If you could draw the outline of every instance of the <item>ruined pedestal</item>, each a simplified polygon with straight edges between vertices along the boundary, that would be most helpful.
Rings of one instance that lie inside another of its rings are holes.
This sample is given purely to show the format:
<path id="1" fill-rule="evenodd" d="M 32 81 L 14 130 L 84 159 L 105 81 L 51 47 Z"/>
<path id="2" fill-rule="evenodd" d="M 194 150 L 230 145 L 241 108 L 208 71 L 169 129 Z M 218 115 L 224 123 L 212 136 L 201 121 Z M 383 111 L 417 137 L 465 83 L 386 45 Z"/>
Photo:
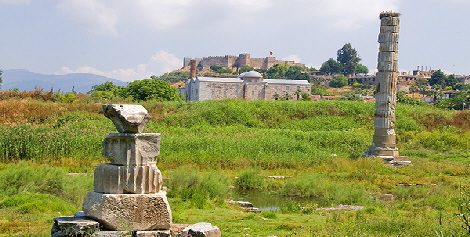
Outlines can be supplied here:
<path id="1" fill-rule="evenodd" d="M 111 119 L 120 133 L 110 133 L 103 141 L 103 155 L 109 159 L 111 163 L 98 165 L 95 170 L 94 191 L 87 194 L 83 204 L 83 210 L 85 214 L 101 223 L 106 229 L 115 230 L 138 231 L 161 229 L 169 229 L 171 225 L 171 213 L 165 192 L 161 191 L 162 183 L 162 176 L 156 165 L 156 159 L 160 151 L 160 133 L 140 133 L 144 128 L 150 117 L 141 105 L 103 105 L 103 112 L 105 116 Z"/>
<path id="2" fill-rule="evenodd" d="M 82 206 L 83 212 L 80 216 L 56 218 L 51 232 L 52 236 L 58 237 L 90 235 L 104 237 L 124 236 L 161 237 L 170 236 L 172 225 L 172 217 L 170 207 L 167 200 L 166 192 L 162 191 L 162 175 L 156 164 L 156 158 L 160 152 L 160 133 L 141 133 L 150 117 L 141 105 L 103 105 L 103 114 L 112 120 L 119 132 L 109 134 L 102 142 L 104 149 L 102 153 L 112 163 L 100 164 L 96 167 L 94 174 L 94 191 L 87 193 Z M 209 224 L 201 224 L 187 230 L 181 235 L 177 232 L 171 234 L 173 236 L 209 236 L 220 237 L 220 230 L 216 227 Z"/>

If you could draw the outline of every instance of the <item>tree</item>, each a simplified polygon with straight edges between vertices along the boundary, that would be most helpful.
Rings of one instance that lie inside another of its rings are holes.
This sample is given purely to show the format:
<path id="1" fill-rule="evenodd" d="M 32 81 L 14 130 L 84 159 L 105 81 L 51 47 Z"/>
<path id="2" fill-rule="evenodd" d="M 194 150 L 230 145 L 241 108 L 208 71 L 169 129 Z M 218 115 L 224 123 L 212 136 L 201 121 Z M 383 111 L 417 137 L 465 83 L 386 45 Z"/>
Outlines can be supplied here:
<path id="1" fill-rule="evenodd" d="M 339 99 L 340 100 L 358 101 L 364 101 L 364 100 L 360 94 L 359 94 L 355 91 L 351 91 L 347 92 L 341 93 L 341 95 Z"/>
<path id="2" fill-rule="evenodd" d="M 369 69 L 365 65 L 361 64 L 358 63 L 356 67 L 356 73 L 361 74 L 367 74 L 369 73 Z"/>
<path id="3" fill-rule="evenodd" d="M 145 79 L 143 80 L 137 80 L 130 83 L 122 92 L 124 97 L 131 97 L 135 101 L 144 101 L 148 100 L 165 101 L 170 101 L 179 99 L 181 97 L 177 93 L 177 89 L 171 86 L 170 83 L 165 81 L 152 79 Z"/>
<path id="4" fill-rule="evenodd" d="M 413 85 L 409 87 L 409 91 L 413 94 L 412 95 L 413 100 L 415 98 L 414 94 L 417 90 L 418 92 L 419 87 L 417 85 Z"/>
<path id="5" fill-rule="evenodd" d="M 452 74 L 452 75 L 447 76 L 446 81 L 445 79 L 446 83 L 446 86 L 454 87 L 455 85 L 459 83 L 458 79 L 455 77 L 456 76 Z"/>
<path id="6" fill-rule="evenodd" d="M 320 71 L 323 74 L 328 75 L 337 74 L 342 72 L 342 65 L 338 62 L 332 58 L 331 58 L 322 64 Z"/>
<path id="7" fill-rule="evenodd" d="M 343 75 L 338 75 L 330 81 L 329 85 L 332 87 L 336 88 L 340 88 L 348 85 L 348 78 Z"/>
<path id="8" fill-rule="evenodd" d="M 407 97 L 405 92 L 403 91 L 399 91 L 397 94 L 397 102 L 399 103 L 413 105 L 423 105 L 426 103 L 419 100 L 408 97 Z"/>
<path id="9" fill-rule="evenodd" d="M 468 104 L 470 96 L 470 92 L 468 91 L 463 91 L 456 94 L 452 97 L 447 99 L 440 99 L 438 104 L 437 106 L 439 107 L 458 110 L 463 110 L 467 108 L 468 108 Z"/>
<path id="10" fill-rule="evenodd" d="M 428 80 L 425 78 L 418 78 L 417 80 L 416 78 L 416 83 L 415 83 L 419 88 L 423 88 L 423 87 L 427 88 L 428 84 Z"/>
<path id="11" fill-rule="evenodd" d="M 314 95 L 319 95 L 321 96 L 328 95 L 327 88 L 326 86 L 318 85 L 311 85 L 311 94 Z"/>
<path id="12" fill-rule="evenodd" d="M 3 73 L 1 69 L 0 70 L 0 84 L 3 83 L 2 77 L 2 73 Z M 1 89 L 1 84 L 0 87 Z"/>
<path id="13" fill-rule="evenodd" d="M 342 48 L 337 51 L 337 60 L 342 66 L 342 71 L 344 75 L 353 75 L 356 71 L 358 62 L 362 60 L 361 59 L 358 55 L 356 50 L 352 47 L 350 43 L 346 43 Z"/>
<path id="14" fill-rule="evenodd" d="M 114 85 L 112 82 L 108 81 L 107 82 L 97 85 L 92 86 L 92 89 L 86 93 L 89 94 L 90 94 L 96 91 L 108 91 L 113 92 L 117 90 L 118 86 Z"/>
<path id="15" fill-rule="evenodd" d="M 289 64 L 277 64 L 267 70 L 266 73 L 266 78 L 270 78 L 272 79 L 276 78 L 277 79 L 282 79 L 286 78 L 286 73 L 290 66 Z"/>
<path id="16" fill-rule="evenodd" d="M 184 81 L 189 78 L 190 74 L 190 72 L 183 72 L 178 71 L 174 72 L 166 73 L 160 76 L 152 76 L 149 78 L 154 79 L 161 80 L 171 82 L 169 83 L 174 83 L 182 81 Z"/>
<path id="17" fill-rule="evenodd" d="M 266 78 L 270 78 L 283 79 L 304 80 L 310 80 L 310 75 L 307 73 L 302 72 L 306 69 L 305 67 L 297 66 L 292 66 L 288 64 L 277 64 L 267 70 L 265 74 Z"/>
<path id="18" fill-rule="evenodd" d="M 241 67 L 240 66 L 239 73 L 241 73 L 246 72 L 254 70 L 254 68 L 250 66 L 246 65 L 245 65 Z"/>
<path id="19" fill-rule="evenodd" d="M 440 86 L 440 88 L 444 88 L 446 86 L 446 82 L 447 78 L 444 73 L 440 70 L 437 71 L 435 71 L 431 76 L 431 80 L 430 78 L 429 83 L 433 88 L 436 85 Z"/>
<path id="20" fill-rule="evenodd" d="M 434 104 L 437 104 L 439 99 L 439 98 L 443 96 L 443 93 L 441 91 L 435 90 L 431 90 L 429 93 L 430 96 L 433 97 Z"/>
<path id="21" fill-rule="evenodd" d="M 224 69 L 220 66 L 216 65 L 212 65 L 211 67 L 210 65 L 210 69 L 214 71 L 219 71 L 217 70 Z"/>

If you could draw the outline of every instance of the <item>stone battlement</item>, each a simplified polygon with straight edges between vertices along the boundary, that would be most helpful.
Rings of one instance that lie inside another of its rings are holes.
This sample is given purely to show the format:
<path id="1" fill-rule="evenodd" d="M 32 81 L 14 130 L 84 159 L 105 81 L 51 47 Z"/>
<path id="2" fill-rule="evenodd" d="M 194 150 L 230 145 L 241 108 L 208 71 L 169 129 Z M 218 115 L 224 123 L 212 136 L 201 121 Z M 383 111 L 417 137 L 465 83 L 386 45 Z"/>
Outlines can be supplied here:
<path id="1" fill-rule="evenodd" d="M 291 61 L 277 60 L 276 57 L 255 58 L 251 58 L 250 54 L 239 54 L 239 56 L 228 55 L 222 56 L 210 56 L 202 58 L 195 58 L 185 57 L 183 63 L 183 67 L 190 66 L 190 61 L 195 59 L 198 70 L 202 70 L 209 69 L 211 65 L 215 65 L 227 68 L 238 68 L 246 65 L 252 67 L 256 69 L 268 69 L 273 66 L 277 64 L 288 64 L 292 66 L 298 66 L 305 67 L 305 64 L 298 63 Z"/>

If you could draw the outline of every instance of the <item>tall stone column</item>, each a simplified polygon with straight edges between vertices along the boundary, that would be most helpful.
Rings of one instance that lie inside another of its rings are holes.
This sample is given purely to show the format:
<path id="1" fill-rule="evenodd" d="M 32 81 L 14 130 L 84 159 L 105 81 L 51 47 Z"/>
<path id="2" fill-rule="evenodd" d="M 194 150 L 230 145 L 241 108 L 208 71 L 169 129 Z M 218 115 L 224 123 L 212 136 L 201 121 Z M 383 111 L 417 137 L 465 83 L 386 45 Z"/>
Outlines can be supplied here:
<path id="1" fill-rule="evenodd" d="M 379 47 L 378 62 L 376 78 L 376 98 L 374 126 L 375 129 L 373 138 L 373 142 L 369 150 L 365 151 L 365 155 L 384 159 L 386 163 L 397 164 L 409 163 L 407 157 L 400 156 L 396 144 L 395 124 L 396 120 L 395 112 L 396 106 L 396 99 L 398 72 L 398 48 L 400 13 L 388 12 L 382 12 L 380 16 L 381 23 L 379 37 L 378 36 Z"/>

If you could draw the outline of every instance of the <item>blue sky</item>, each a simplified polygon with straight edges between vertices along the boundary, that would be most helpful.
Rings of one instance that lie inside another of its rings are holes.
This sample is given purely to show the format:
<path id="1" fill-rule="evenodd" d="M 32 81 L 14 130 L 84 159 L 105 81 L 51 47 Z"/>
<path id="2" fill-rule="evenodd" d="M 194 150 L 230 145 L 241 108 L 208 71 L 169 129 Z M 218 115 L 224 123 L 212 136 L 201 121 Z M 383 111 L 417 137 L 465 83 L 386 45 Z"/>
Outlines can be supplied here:
<path id="1" fill-rule="evenodd" d="M 470 9 L 470 0 L 261 0 L 135 0 L 131 1 L 101 0 L 0 0 L 0 69 L 22 69 L 45 74 L 63 74 L 77 72 L 92 73 L 126 81 L 146 78 L 181 68 L 183 57 L 199 57 L 250 53 L 252 57 L 266 57 L 272 51 L 277 58 L 292 60 L 317 67 L 330 58 L 336 58 L 336 51 L 346 43 L 351 43 L 362 58 L 362 62 L 372 70 L 376 68 L 378 47 L 377 38 L 380 22 L 378 18 L 379 12 L 391 10 L 402 13 L 399 52 L 400 70 L 412 71 L 419 65 L 434 69 L 441 69 L 449 73 L 470 75 L 470 20 L 465 19 Z"/>

